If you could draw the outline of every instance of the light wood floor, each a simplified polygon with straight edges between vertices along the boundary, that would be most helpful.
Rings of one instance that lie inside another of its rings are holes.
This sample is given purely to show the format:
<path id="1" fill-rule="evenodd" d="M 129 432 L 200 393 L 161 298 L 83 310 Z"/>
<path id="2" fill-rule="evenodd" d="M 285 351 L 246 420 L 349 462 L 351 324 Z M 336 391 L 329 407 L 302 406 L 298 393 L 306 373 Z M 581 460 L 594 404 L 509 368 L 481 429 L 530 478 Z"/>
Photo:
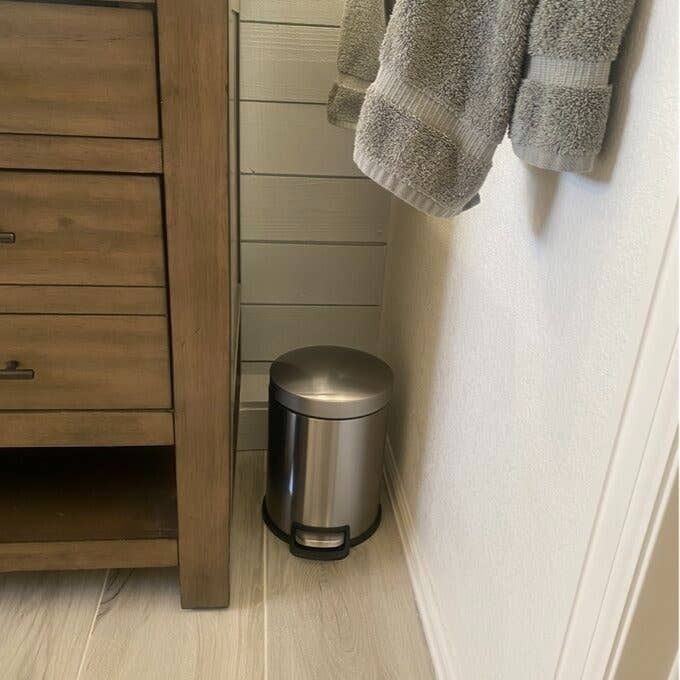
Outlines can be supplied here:
<path id="1" fill-rule="evenodd" d="M 181 611 L 176 570 L 159 570 L 16 574 L 0 575 L 0 673 L 3 680 L 251 680 L 362 679 L 426 680 L 434 676 L 414 601 L 391 506 L 385 497 L 383 523 L 370 542 L 354 548 L 348 560 L 323 563 L 295 559 L 284 544 L 264 530 L 259 514 L 264 478 L 264 453 L 244 452 L 238 454 L 232 542 L 232 605 L 228 610 Z"/>

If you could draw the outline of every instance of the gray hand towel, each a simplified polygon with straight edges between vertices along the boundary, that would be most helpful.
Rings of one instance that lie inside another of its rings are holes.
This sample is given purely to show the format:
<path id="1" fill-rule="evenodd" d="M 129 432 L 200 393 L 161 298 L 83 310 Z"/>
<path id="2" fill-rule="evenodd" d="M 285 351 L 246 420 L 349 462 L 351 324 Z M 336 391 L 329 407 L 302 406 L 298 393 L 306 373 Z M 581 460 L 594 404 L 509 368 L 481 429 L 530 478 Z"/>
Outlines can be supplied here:
<path id="1" fill-rule="evenodd" d="M 554 158 L 556 169 L 581 169 L 589 166 L 580 160 L 593 157 L 599 148 L 609 101 L 608 87 L 582 87 L 602 80 L 603 60 L 613 58 L 634 0 L 428 0 L 397 0 L 382 46 L 378 76 L 368 90 L 357 127 L 354 160 L 363 173 L 420 211 L 441 217 L 452 217 L 470 205 L 490 170 L 493 154 L 504 135 L 515 107 L 513 138 L 517 152 L 529 162 L 549 167 L 546 159 Z M 531 26 L 533 56 L 515 106 Z M 535 58 L 549 55 L 579 63 L 555 65 L 549 60 Z"/>
<path id="2" fill-rule="evenodd" d="M 526 74 L 519 89 L 510 131 L 514 151 L 519 157 L 536 166 L 551 170 L 590 171 L 602 146 L 610 104 L 611 88 L 608 82 L 611 61 L 616 57 L 621 40 L 632 11 L 634 0 L 602 0 L 583 2 L 564 0 L 540 0 L 531 23 Z"/>
<path id="3" fill-rule="evenodd" d="M 329 122 L 339 127 L 355 129 L 367 89 L 376 77 L 379 67 L 379 53 L 386 26 L 386 12 L 389 8 L 383 0 L 346 0 L 341 27 L 338 57 L 338 76 L 330 93 L 327 112 Z"/>
<path id="4" fill-rule="evenodd" d="M 458 0 L 397 0 L 382 48 L 380 69 L 377 78 L 368 91 L 357 128 L 354 161 L 364 173 L 402 199 L 422 211 L 440 217 L 455 216 L 473 201 L 490 168 L 493 153 L 506 131 L 519 81 L 528 32 L 535 0 L 477 0 L 473 2 Z"/>

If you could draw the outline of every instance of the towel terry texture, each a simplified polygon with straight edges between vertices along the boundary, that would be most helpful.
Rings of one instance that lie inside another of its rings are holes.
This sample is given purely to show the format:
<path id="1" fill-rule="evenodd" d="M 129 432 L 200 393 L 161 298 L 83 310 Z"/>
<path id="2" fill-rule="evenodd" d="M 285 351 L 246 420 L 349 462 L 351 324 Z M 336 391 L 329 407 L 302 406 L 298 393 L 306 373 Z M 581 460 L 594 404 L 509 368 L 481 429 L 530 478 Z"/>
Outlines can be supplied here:
<path id="1" fill-rule="evenodd" d="M 609 75 L 611 62 L 616 58 L 619 46 L 633 8 L 634 0 L 591 0 L 584 2 L 569 0 L 541 0 L 536 8 L 530 30 L 527 69 L 519 89 L 510 130 L 513 147 L 518 156 L 530 163 L 546 169 L 586 172 L 592 170 L 604 138 L 611 94 Z"/>
<path id="2" fill-rule="evenodd" d="M 383 42 L 376 76 L 375 43 L 383 33 L 384 0 L 347 0 L 338 61 L 340 74 L 331 94 L 329 120 L 350 127 L 360 108 L 353 159 L 364 173 L 402 199 L 426 213 L 441 217 L 454 216 L 476 201 L 476 195 L 491 168 L 493 154 L 512 120 L 510 133 L 515 153 L 529 163 L 554 170 L 590 171 L 603 142 L 611 92 L 608 82 L 610 62 L 616 55 L 635 0 L 423 0 L 397 0 Z M 364 98 L 358 80 L 370 85 Z"/>
<path id="3" fill-rule="evenodd" d="M 329 122 L 339 127 L 355 129 L 367 89 L 374 81 L 379 69 L 379 54 L 386 27 L 386 12 L 388 8 L 384 0 L 346 0 L 341 27 L 337 62 L 338 68 L 338 76 L 330 93 L 327 112 Z"/>

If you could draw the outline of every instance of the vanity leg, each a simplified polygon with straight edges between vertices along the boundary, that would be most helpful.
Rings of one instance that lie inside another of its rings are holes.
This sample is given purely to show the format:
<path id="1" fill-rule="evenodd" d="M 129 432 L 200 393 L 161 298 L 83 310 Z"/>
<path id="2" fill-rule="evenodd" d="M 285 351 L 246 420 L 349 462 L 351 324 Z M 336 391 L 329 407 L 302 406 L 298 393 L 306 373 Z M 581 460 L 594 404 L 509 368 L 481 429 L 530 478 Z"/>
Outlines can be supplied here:
<path id="1" fill-rule="evenodd" d="M 229 600 L 229 531 L 232 473 L 230 366 L 230 263 L 228 187 L 228 115 L 227 102 L 228 8 L 225 0 L 157 0 L 160 83 L 168 265 L 172 339 L 176 453 L 179 563 L 182 607 L 227 607 Z"/>

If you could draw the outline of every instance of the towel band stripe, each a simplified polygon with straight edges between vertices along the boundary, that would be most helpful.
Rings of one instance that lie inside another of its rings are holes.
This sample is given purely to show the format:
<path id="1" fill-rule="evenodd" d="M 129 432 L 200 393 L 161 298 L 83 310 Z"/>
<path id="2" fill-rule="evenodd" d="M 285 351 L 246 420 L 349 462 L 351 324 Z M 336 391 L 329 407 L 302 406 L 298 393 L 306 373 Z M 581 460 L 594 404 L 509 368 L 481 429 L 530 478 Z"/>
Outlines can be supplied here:
<path id="1" fill-rule="evenodd" d="M 541 55 L 531 56 L 525 78 L 531 80 L 535 80 L 550 85 L 580 88 L 602 87 L 608 85 L 609 74 L 611 65 L 611 61 L 588 62 L 550 57 Z"/>
<path id="2" fill-rule="evenodd" d="M 396 74 L 389 71 L 382 65 L 378 75 L 370 91 L 382 96 L 394 106 L 413 118 L 420 121 L 429 127 L 459 144 L 467 152 L 481 159 L 489 161 L 502 138 L 505 130 L 501 131 L 498 139 L 492 140 L 470 127 L 452 110 L 431 98 L 428 94 L 416 88 Z"/>
<path id="3" fill-rule="evenodd" d="M 343 73 L 339 73 L 336 79 L 338 85 L 357 92 L 365 93 L 368 88 L 371 84 L 371 81 L 366 81 L 351 75 Z"/>

